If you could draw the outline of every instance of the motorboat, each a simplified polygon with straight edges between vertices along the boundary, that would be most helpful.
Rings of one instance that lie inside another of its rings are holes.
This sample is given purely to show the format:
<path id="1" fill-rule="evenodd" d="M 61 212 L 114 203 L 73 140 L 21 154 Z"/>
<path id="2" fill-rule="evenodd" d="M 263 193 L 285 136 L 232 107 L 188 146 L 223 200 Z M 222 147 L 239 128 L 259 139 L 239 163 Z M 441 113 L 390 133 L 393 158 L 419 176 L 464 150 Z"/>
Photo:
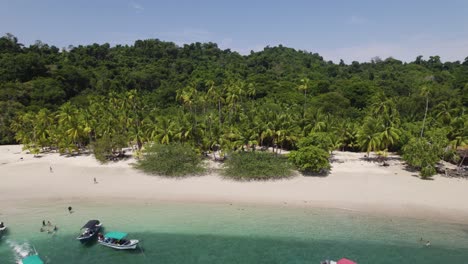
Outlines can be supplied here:
<path id="1" fill-rule="evenodd" d="M 44 261 L 40 258 L 38 254 L 34 254 L 36 255 L 31 255 L 24 258 L 21 261 L 22 264 L 44 264 Z"/>
<path id="2" fill-rule="evenodd" d="M 102 223 L 98 220 L 89 220 L 81 229 L 81 233 L 76 239 L 80 241 L 81 243 L 85 243 L 91 240 L 95 237 L 96 237 L 102 226 Z"/>
<path id="3" fill-rule="evenodd" d="M 357 263 L 351 260 L 344 258 L 341 259 L 337 261 L 329 260 L 322 261 L 321 264 L 357 264 Z"/>
<path id="4" fill-rule="evenodd" d="M 98 243 L 105 246 L 120 250 L 136 249 L 137 246 L 139 242 L 139 240 L 129 239 L 124 239 L 126 238 L 128 234 L 127 233 L 119 232 L 111 232 L 104 235 L 103 235 L 99 233 L 98 236 Z"/>

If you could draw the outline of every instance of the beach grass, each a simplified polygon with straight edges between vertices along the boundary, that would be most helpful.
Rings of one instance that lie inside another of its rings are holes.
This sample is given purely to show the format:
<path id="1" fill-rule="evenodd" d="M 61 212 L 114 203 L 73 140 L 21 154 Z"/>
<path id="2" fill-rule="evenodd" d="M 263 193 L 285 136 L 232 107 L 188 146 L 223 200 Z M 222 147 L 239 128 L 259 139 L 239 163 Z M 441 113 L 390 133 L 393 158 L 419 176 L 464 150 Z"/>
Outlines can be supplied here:
<path id="1" fill-rule="evenodd" d="M 229 178 L 240 180 L 260 180 L 279 179 L 289 177 L 293 174 L 292 167 L 286 157 L 267 152 L 261 152 L 256 151 L 252 152 L 236 152 L 231 154 L 226 161 L 224 166 L 223 175 Z"/>
<path id="2" fill-rule="evenodd" d="M 137 168 L 149 174 L 172 177 L 181 177 L 191 175 L 198 175 L 204 173 L 205 169 L 202 165 L 202 161 L 200 156 L 190 145 L 179 143 L 175 143 L 171 144 L 154 144 L 147 147 L 143 152 L 143 158 L 137 162 L 136 167 Z"/>

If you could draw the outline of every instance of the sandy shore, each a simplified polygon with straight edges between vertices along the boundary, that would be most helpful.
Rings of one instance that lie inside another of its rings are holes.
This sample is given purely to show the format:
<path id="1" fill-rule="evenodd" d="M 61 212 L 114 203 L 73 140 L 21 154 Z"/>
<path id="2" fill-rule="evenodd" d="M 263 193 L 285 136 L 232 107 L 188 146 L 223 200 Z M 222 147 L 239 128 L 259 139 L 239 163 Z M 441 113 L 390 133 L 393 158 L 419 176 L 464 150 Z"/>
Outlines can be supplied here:
<path id="1" fill-rule="evenodd" d="M 359 153 L 335 152 L 331 173 L 326 177 L 311 177 L 297 176 L 291 179 L 262 182 L 238 182 L 224 179 L 218 175 L 215 170 L 209 175 L 176 179 L 172 179 L 146 175 L 131 167 L 132 159 L 115 163 L 101 165 L 91 156 L 68 157 L 57 154 L 48 154 L 38 157 L 22 152 L 19 145 L 0 146 L 0 213 L 20 207 L 51 203 L 59 201 L 66 203 L 88 202 L 111 203 L 118 201 L 136 202 L 144 200 L 159 201 L 190 202 L 268 204 L 282 206 L 295 206 L 333 208 L 361 211 L 367 213 L 392 216 L 399 216 L 462 223 L 468 223 L 468 181 L 435 176 L 433 180 L 420 180 L 415 173 L 404 170 L 401 162 L 397 159 L 391 161 L 391 166 L 385 167 L 362 159 L 365 154 Z M 92 182 L 95 177 L 99 183 Z"/>

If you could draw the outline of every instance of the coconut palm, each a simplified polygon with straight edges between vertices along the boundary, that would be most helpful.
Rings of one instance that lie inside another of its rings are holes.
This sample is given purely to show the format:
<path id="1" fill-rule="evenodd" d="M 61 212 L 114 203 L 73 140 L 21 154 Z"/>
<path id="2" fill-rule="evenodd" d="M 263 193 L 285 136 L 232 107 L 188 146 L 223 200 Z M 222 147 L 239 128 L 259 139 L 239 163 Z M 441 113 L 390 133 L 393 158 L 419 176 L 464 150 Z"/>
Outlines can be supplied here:
<path id="1" fill-rule="evenodd" d="M 169 144 L 173 139 L 174 135 L 176 132 L 176 126 L 175 122 L 168 118 L 163 116 L 161 116 L 158 120 L 157 126 L 152 135 L 152 139 L 157 142 L 163 144 Z"/>
<path id="2" fill-rule="evenodd" d="M 428 87 L 429 86 L 425 86 L 421 87 L 421 95 L 425 97 L 426 101 L 425 106 L 424 118 L 423 119 L 422 126 L 421 130 L 420 137 L 423 137 L 426 120 L 429 107 L 429 101 L 430 91 Z"/>
<path id="3" fill-rule="evenodd" d="M 220 127 L 222 124 L 222 104 L 225 103 L 225 99 L 224 95 L 225 91 L 223 88 L 226 86 L 216 86 L 214 82 L 210 80 L 206 82 L 206 84 L 209 88 L 208 89 L 207 94 L 209 98 L 212 98 L 212 101 L 217 109 L 218 109 L 218 115 Z"/>
<path id="4" fill-rule="evenodd" d="M 298 86 L 298 90 L 303 92 L 304 94 L 303 111 L 303 118 L 305 118 L 306 112 L 307 93 L 307 92 L 311 87 L 311 83 L 310 79 L 306 78 L 304 78 L 300 80 L 300 83 L 302 83 Z"/>
<path id="5" fill-rule="evenodd" d="M 378 120 L 370 116 L 365 118 L 362 128 L 358 131 L 357 138 L 358 142 L 361 147 L 361 149 L 367 152 L 367 156 L 369 157 L 370 152 L 373 151 L 379 150 L 381 143 L 381 133 Z"/>

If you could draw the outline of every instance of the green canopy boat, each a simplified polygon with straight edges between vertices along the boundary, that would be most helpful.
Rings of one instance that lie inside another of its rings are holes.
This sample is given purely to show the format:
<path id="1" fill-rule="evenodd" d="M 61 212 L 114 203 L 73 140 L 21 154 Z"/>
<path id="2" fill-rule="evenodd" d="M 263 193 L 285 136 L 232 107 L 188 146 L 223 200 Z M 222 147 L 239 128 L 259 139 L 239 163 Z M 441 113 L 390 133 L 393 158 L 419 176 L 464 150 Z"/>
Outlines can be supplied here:
<path id="1" fill-rule="evenodd" d="M 109 238 L 113 239 L 120 240 L 126 237 L 129 234 L 122 232 L 110 232 L 105 235 L 105 238 Z"/>
<path id="2" fill-rule="evenodd" d="M 44 263 L 38 255 L 32 255 L 27 257 L 22 260 L 22 264 L 44 264 Z"/>
<path id="3" fill-rule="evenodd" d="M 103 236 L 100 234 L 98 234 L 98 243 L 102 245 L 116 249 L 123 250 L 130 249 L 134 249 L 138 246 L 136 245 L 140 242 L 138 240 L 130 239 L 125 239 L 125 237 L 129 234 L 122 232 L 109 232 Z"/>

